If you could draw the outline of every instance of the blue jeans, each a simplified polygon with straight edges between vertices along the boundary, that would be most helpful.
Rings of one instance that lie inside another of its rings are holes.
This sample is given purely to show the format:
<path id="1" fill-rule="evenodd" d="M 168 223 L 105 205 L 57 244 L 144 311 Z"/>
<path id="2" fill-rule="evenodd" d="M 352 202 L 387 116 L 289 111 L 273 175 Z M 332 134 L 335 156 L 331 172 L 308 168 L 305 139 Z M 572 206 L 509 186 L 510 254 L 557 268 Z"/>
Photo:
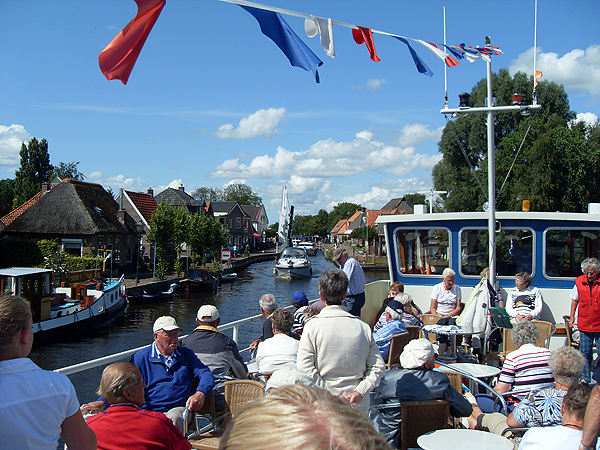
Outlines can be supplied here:
<path id="1" fill-rule="evenodd" d="M 364 291 L 363 293 L 351 296 L 347 296 L 345 300 L 346 302 L 346 310 L 352 315 L 360 317 L 361 310 L 365 303 L 365 296 Z"/>
<path id="2" fill-rule="evenodd" d="M 581 379 L 589 384 L 591 380 L 591 369 L 593 361 L 593 346 L 595 342 L 598 351 L 598 347 L 600 339 L 600 332 L 585 332 L 580 330 L 580 350 L 586 359 L 586 364 L 583 371 Z"/>

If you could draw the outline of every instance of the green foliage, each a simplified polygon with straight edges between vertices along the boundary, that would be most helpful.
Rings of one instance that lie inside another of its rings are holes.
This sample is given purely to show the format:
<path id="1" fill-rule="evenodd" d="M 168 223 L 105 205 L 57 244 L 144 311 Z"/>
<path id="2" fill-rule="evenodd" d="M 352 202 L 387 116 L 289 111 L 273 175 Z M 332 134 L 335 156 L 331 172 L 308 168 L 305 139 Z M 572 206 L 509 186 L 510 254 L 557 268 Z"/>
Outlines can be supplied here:
<path id="1" fill-rule="evenodd" d="M 43 264 L 44 258 L 35 240 L 23 238 L 10 237 L 6 237 L 0 240 L 0 267 L 34 267 Z"/>
<path id="2" fill-rule="evenodd" d="M 171 242 L 171 238 L 175 232 L 174 228 L 175 224 L 176 209 L 162 202 L 157 208 L 152 215 L 150 223 L 150 227 L 148 235 L 148 241 L 156 246 L 157 255 L 165 257 L 168 244 Z"/>
<path id="3" fill-rule="evenodd" d="M 79 271 L 88 269 L 92 269 L 101 268 L 103 259 L 104 258 L 92 256 L 86 256 L 80 257 L 72 255 L 67 254 L 66 261 L 66 266 L 68 271 Z"/>
<path id="4" fill-rule="evenodd" d="M 54 166 L 50 176 L 50 181 L 57 177 L 63 179 L 70 179 L 83 181 L 85 177 L 84 178 L 84 174 L 78 171 L 78 166 L 79 162 L 72 162 L 66 163 L 60 162 L 58 166 Z"/>
<path id="5" fill-rule="evenodd" d="M 195 199 L 208 201 L 235 201 L 241 205 L 253 205 L 258 206 L 262 203 L 262 199 L 258 194 L 253 191 L 251 187 L 244 183 L 232 183 L 221 190 L 213 187 L 201 187 L 195 190 L 192 195 Z"/>
<path id="6" fill-rule="evenodd" d="M 13 200 L 15 195 L 14 190 L 14 180 L 8 179 L 0 180 L 0 218 L 12 211 L 13 207 Z"/>
<path id="7" fill-rule="evenodd" d="M 41 190 L 41 183 L 49 181 L 53 168 L 50 162 L 50 157 L 48 151 L 48 142 L 44 139 L 39 141 L 33 137 L 28 144 L 22 143 L 20 154 L 20 167 L 15 173 L 14 193 L 17 195 L 13 204 L 17 207 L 24 203 Z"/>
<path id="8" fill-rule="evenodd" d="M 224 230 L 220 223 L 212 217 L 196 215 L 191 215 L 189 219 L 188 230 L 188 242 L 192 248 L 196 250 L 202 256 L 209 252 L 213 255 L 217 254 L 223 246 L 227 245 L 227 236 L 228 232 Z"/>
<path id="9" fill-rule="evenodd" d="M 349 219 L 357 210 L 362 210 L 362 206 L 348 202 L 344 202 L 337 205 L 333 208 L 332 212 L 328 214 L 327 223 L 327 231 L 329 232 L 340 220 L 345 219 Z"/>
<path id="10" fill-rule="evenodd" d="M 425 194 L 413 193 L 409 193 L 404 196 L 404 197 L 408 204 L 412 207 L 417 204 L 422 204 L 429 205 L 429 201 L 426 199 L 426 195 Z"/>
<path id="11" fill-rule="evenodd" d="M 177 258 L 175 261 L 174 265 L 174 269 L 177 275 L 177 277 L 179 277 L 181 273 L 185 271 L 185 264 L 186 262 L 184 258 Z"/>
<path id="12" fill-rule="evenodd" d="M 166 279 L 166 277 L 170 269 L 170 266 L 167 260 L 162 256 L 158 256 L 155 270 L 154 274 L 155 280 L 160 281 Z"/>
<path id="13" fill-rule="evenodd" d="M 68 256 L 64 251 L 58 251 L 44 258 L 44 268 L 51 269 L 56 273 L 66 273 L 69 269 L 67 264 Z"/>
<path id="14" fill-rule="evenodd" d="M 50 256 L 59 251 L 57 239 L 43 239 L 36 242 L 36 244 L 40 251 L 43 257 L 46 258 Z"/>
<path id="15" fill-rule="evenodd" d="M 521 210 L 522 200 L 530 200 L 531 209 L 537 211 L 585 211 L 587 203 L 600 199 L 598 187 L 600 174 L 597 127 L 587 127 L 582 124 L 568 126 L 576 114 L 569 109 L 568 97 L 563 86 L 552 82 L 543 82 L 537 87 L 538 101 L 542 106 L 541 110 L 526 118 L 517 112 L 497 113 L 495 123 L 497 210 Z M 487 200 L 487 116 L 483 114 L 471 114 L 447 123 L 438 147 L 443 157 L 432 171 L 435 189 L 448 191 L 443 208 L 448 211 L 480 211 Z M 533 79 L 520 71 L 511 78 L 508 70 L 502 69 L 492 76 L 493 89 L 499 105 L 510 105 L 513 92 L 522 93 L 524 104 L 531 104 Z M 487 83 L 484 78 L 471 91 L 471 106 L 484 107 L 487 94 Z M 457 143 L 457 139 L 462 143 L 465 155 Z M 520 151 L 521 141 L 528 134 Z"/>
<path id="16" fill-rule="evenodd" d="M 366 234 L 367 226 L 362 226 L 352 231 L 351 238 L 362 239 L 360 240 L 366 241 Z M 376 237 L 378 232 L 376 227 L 368 226 L 368 240 L 370 245 L 374 245 Z"/>

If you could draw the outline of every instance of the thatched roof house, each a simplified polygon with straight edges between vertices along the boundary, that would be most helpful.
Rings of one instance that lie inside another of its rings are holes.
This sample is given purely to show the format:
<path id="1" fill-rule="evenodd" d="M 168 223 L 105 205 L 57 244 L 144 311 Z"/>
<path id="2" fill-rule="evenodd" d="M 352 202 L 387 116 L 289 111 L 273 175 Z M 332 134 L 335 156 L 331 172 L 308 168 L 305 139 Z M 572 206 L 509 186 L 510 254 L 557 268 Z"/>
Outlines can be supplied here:
<path id="1" fill-rule="evenodd" d="M 137 240 L 135 222 L 125 210 L 119 210 L 119 206 L 110 193 L 98 184 L 72 180 L 66 180 L 46 192 L 2 230 L 3 235 L 25 237 L 39 239 L 56 239 L 66 252 L 81 255 L 85 247 L 92 247 L 102 254 L 103 250 L 114 251 L 114 262 L 123 263 L 132 261 L 134 248 L 138 247 L 131 244 Z"/>

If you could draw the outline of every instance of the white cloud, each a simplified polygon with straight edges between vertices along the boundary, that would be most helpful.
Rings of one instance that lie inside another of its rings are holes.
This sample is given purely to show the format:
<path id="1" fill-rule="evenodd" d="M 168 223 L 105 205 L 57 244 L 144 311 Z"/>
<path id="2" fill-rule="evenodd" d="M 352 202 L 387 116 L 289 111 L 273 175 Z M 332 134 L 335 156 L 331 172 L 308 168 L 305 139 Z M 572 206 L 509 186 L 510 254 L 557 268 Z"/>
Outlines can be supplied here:
<path id="1" fill-rule="evenodd" d="M 597 122 L 598 122 L 598 117 L 596 114 L 589 112 L 585 112 L 587 113 L 577 113 L 575 121 L 577 122 L 582 121 L 586 123 L 587 125 L 591 125 Z"/>
<path id="2" fill-rule="evenodd" d="M 371 90 L 376 90 L 380 89 L 383 85 L 387 83 L 387 80 L 383 79 L 369 79 L 366 84 L 367 88 Z"/>
<path id="3" fill-rule="evenodd" d="M 0 125 L 0 165 L 19 165 L 20 161 L 19 153 L 23 142 L 27 143 L 31 138 L 31 136 L 25 129 L 23 125 L 13 124 L 9 126 Z"/>
<path id="4" fill-rule="evenodd" d="M 401 129 L 400 135 L 396 141 L 395 141 L 398 146 L 416 146 L 425 141 L 434 141 L 436 142 L 440 140 L 444 127 L 440 127 L 435 130 L 429 130 L 429 125 L 421 124 L 412 124 L 406 125 Z"/>
<path id="5" fill-rule="evenodd" d="M 91 172 L 90 174 L 86 174 L 85 177 L 87 179 L 97 180 L 102 179 L 103 175 L 103 173 L 99 171 L 94 171 L 96 172 Z M 96 180 L 95 182 L 97 182 Z"/>
<path id="6" fill-rule="evenodd" d="M 270 108 L 267 110 L 261 109 L 247 117 L 240 120 L 238 127 L 234 128 L 232 124 L 228 123 L 220 126 L 214 135 L 222 139 L 245 139 L 263 135 L 266 137 L 271 137 L 278 132 L 276 128 L 285 117 L 287 112 L 285 108 Z"/>
<path id="7" fill-rule="evenodd" d="M 567 92 L 577 92 L 594 96 L 600 95 L 600 45 L 594 44 L 585 49 L 575 49 L 562 56 L 552 52 L 545 53 L 539 48 L 536 69 L 543 72 L 543 80 L 549 80 L 564 85 Z M 517 59 L 513 60 L 509 69 L 511 74 L 522 71 L 531 75 L 533 68 L 533 48 L 518 56 Z"/>

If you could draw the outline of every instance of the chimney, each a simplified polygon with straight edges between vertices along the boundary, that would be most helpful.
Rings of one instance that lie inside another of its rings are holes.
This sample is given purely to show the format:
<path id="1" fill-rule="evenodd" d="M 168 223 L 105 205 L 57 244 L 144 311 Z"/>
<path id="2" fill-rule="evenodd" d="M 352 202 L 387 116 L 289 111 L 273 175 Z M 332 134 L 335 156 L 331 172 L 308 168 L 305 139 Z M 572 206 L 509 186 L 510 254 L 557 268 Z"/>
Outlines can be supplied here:
<path id="1" fill-rule="evenodd" d="M 179 188 L 179 189 L 181 192 L 185 192 L 185 190 L 183 185 L 182 184 Z"/>
<path id="2" fill-rule="evenodd" d="M 148 188 L 147 193 L 149 195 L 153 197 L 153 190 L 152 188 Z"/>
<path id="3" fill-rule="evenodd" d="M 42 194 L 44 194 L 50 190 L 51 183 L 41 183 L 41 190 Z"/>
<path id="4" fill-rule="evenodd" d="M 118 210 L 117 212 L 117 216 L 119 220 L 122 224 L 125 224 L 125 210 Z"/>
<path id="5" fill-rule="evenodd" d="M 124 209 L 124 189 L 122 188 L 120 188 L 119 203 L 119 209 L 120 211 Z"/>

